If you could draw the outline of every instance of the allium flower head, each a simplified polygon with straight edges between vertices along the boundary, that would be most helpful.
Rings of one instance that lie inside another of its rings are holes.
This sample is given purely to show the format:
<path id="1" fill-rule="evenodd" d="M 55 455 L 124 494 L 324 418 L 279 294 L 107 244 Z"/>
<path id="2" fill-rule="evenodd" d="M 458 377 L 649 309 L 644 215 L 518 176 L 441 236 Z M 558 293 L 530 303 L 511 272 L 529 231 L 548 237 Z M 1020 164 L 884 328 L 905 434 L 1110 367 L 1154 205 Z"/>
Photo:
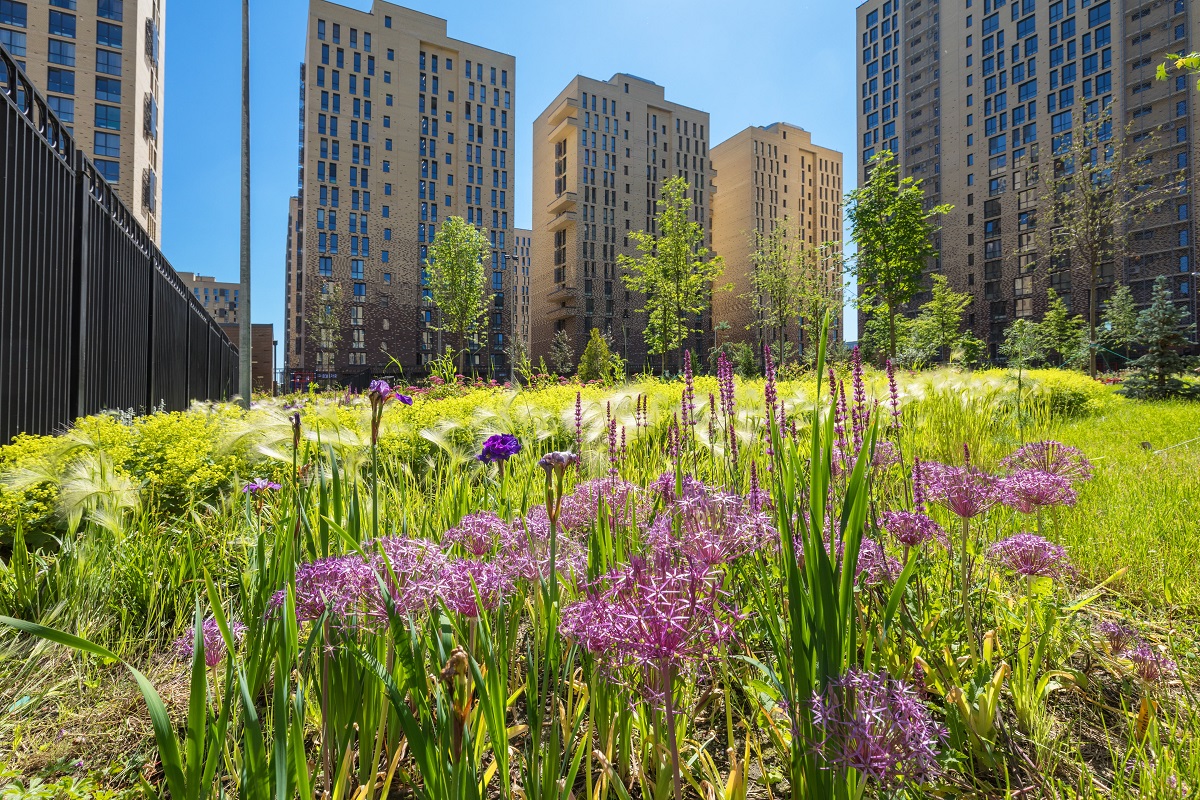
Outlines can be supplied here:
<path id="1" fill-rule="evenodd" d="M 464 516 L 458 525 L 446 531 L 442 538 L 443 543 L 459 545 L 474 556 L 482 556 L 491 552 L 497 544 L 505 538 L 508 532 L 508 527 L 495 513 L 484 511 Z"/>
<path id="2" fill-rule="evenodd" d="M 902 570 L 898 560 L 893 557 L 888 556 L 880 543 L 869 537 L 862 537 L 856 567 L 856 578 L 862 586 L 873 586 L 894 581 L 899 575 Z"/>
<path id="3" fill-rule="evenodd" d="M 449 609 L 467 617 L 476 618 L 498 606 L 504 595 L 511 587 L 511 583 L 495 564 L 473 559 L 457 559 L 450 562 L 438 591 L 440 597 Z"/>
<path id="4" fill-rule="evenodd" d="M 1024 445 L 1001 462 L 1009 470 L 1035 469 L 1062 477 L 1071 481 L 1091 479 L 1093 466 L 1080 450 L 1053 440 L 1048 440 Z"/>
<path id="5" fill-rule="evenodd" d="M 277 490 L 281 488 L 280 484 L 274 482 L 264 478 L 259 478 L 247 483 L 242 488 L 242 492 L 246 494 L 257 494 L 264 491 Z"/>
<path id="6" fill-rule="evenodd" d="M 1071 569 L 1064 548 L 1048 541 L 1042 537 L 1031 533 L 1021 533 L 1006 538 L 992 545 L 989 549 L 989 556 L 1003 567 L 1028 577 L 1057 577 Z"/>
<path id="7" fill-rule="evenodd" d="M 769 515 L 746 498 L 710 489 L 694 479 L 687 479 L 681 496 L 668 503 L 645 533 L 645 539 L 653 550 L 664 553 L 679 553 L 705 568 L 734 560 L 756 550 L 777 537 Z"/>
<path id="8" fill-rule="evenodd" d="M 210 617 L 206 619 L 202 625 L 201 632 L 203 642 L 205 663 L 209 668 L 216 667 L 224 658 L 227 651 L 224 639 L 216 620 Z M 194 644 L 195 630 L 192 626 L 185 635 L 176 640 L 175 647 L 180 657 L 190 659 L 194 652 Z M 247 629 L 245 625 L 230 619 L 227 623 L 236 644 L 241 641 Z"/>
<path id="9" fill-rule="evenodd" d="M 924 782 L 938 773 L 937 751 L 939 744 L 947 738 L 948 732 L 933 721 L 926 707 L 908 683 L 888 677 L 885 672 L 871 673 L 852 667 L 845 675 L 831 683 L 826 692 L 813 697 L 814 722 L 825 736 L 815 743 L 817 751 L 830 770 L 854 770 L 886 787 L 894 786 L 904 782 Z"/>
<path id="10" fill-rule="evenodd" d="M 1148 684 L 1155 684 L 1174 675 L 1177 670 L 1176 663 L 1143 641 L 1126 650 L 1123 655 L 1133 664 L 1134 671 L 1141 680 Z"/>
<path id="11" fill-rule="evenodd" d="M 996 477 L 968 465 L 959 467 L 932 462 L 922 464 L 923 493 L 926 498 L 962 518 L 972 518 L 986 512 L 1000 500 Z"/>
<path id="12" fill-rule="evenodd" d="M 550 574 L 549 546 L 550 542 L 550 522 L 544 506 L 540 505 L 531 509 L 523 520 L 509 526 L 499 547 L 505 557 L 497 564 L 510 580 L 538 581 L 548 578 Z M 579 541 L 572 530 L 565 527 L 559 530 L 556 542 L 556 571 L 562 576 L 581 576 L 586 573 L 587 561 L 586 544 Z"/>
<path id="13" fill-rule="evenodd" d="M 932 519 L 923 513 L 900 511 L 891 511 L 883 513 L 878 525 L 907 547 L 916 547 L 934 539 L 948 544 L 948 538 L 944 530 Z"/>
<path id="14" fill-rule="evenodd" d="M 1132 627 L 1111 621 L 1106 621 L 1098 624 L 1095 629 L 1106 641 L 1112 654 L 1119 655 L 1123 653 L 1131 646 L 1141 641 L 1137 630 Z"/>
<path id="15" fill-rule="evenodd" d="M 1058 505 L 1073 506 L 1078 496 L 1067 478 L 1037 469 L 1021 469 L 1000 480 L 998 487 L 998 491 L 1003 503 L 1022 513 L 1031 514 L 1036 512 L 1039 508 Z"/>
<path id="16" fill-rule="evenodd" d="M 298 565 L 295 574 L 295 600 L 298 620 L 303 622 L 316 620 L 326 612 L 335 617 L 342 617 L 365 612 L 372 598 L 377 595 L 377 583 L 371 567 L 358 555 L 323 558 Z M 282 607 L 285 593 L 281 589 L 273 597 L 271 603 L 274 608 Z"/>
<path id="17" fill-rule="evenodd" d="M 518 438 L 512 434 L 502 433 L 492 435 L 484 442 L 481 453 L 476 456 L 477 460 L 487 464 L 505 461 L 509 458 L 521 452 L 522 446 Z"/>
<path id="18" fill-rule="evenodd" d="M 646 503 L 641 489 L 633 483 L 611 477 L 582 482 L 577 485 L 572 493 L 563 497 L 559 522 L 563 530 L 590 533 L 593 523 L 599 519 L 601 501 L 603 501 L 607 515 L 607 522 L 610 527 L 628 527 L 647 513 Z"/>

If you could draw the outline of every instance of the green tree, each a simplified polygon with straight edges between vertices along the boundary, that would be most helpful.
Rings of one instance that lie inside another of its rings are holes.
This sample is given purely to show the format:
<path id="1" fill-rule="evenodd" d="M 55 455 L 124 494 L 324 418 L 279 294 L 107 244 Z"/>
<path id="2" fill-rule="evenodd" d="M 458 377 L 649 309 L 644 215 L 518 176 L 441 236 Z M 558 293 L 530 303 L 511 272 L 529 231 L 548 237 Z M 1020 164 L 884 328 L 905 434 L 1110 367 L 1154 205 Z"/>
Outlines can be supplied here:
<path id="1" fill-rule="evenodd" d="M 1089 349 L 1084 322 L 1081 316 L 1071 314 L 1062 298 L 1052 288 L 1047 291 L 1047 309 L 1038 328 L 1043 348 L 1057 354 L 1057 366 L 1072 366 L 1085 360 Z"/>
<path id="2" fill-rule="evenodd" d="M 307 303 L 308 310 L 305 328 L 310 344 L 316 355 L 315 371 L 325 373 L 334 373 L 336 357 L 342 342 L 343 332 L 346 326 L 344 302 L 340 284 L 333 281 L 322 281 L 319 295 L 312 296 Z"/>
<path id="3" fill-rule="evenodd" d="M 645 338 L 648 353 L 662 355 L 662 370 L 666 371 L 666 353 L 679 350 L 680 360 L 687 335 L 693 331 L 693 319 L 708 308 L 714 283 L 723 270 L 723 261 L 720 256 L 710 257 L 710 250 L 705 246 L 702 223 L 690 219 L 693 202 L 689 197 L 689 185 L 682 177 L 672 177 L 664 183 L 656 217 L 656 234 L 643 231 L 631 232 L 630 236 L 639 251 L 638 258 L 619 255 L 619 264 L 630 273 L 622 277 L 628 288 L 644 296 L 643 312 L 647 315 Z"/>
<path id="4" fill-rule="evenodd" d="M 482 231 L 457 216 L 451 216 L 443 222 L 428 250 L 426 265 L 433 304 L 439 309 L 440 325 L 435 329 L 457 334 L 459 341 L 459 372 L 464 373 L 468 339 L 477 338 L 484 329 L 485 313 L 492 296 L 487 292 L 487 277 L 484 265 L 490 248 L 488 240 Z"/>
<path id="5" fill-rule="evenodd" d="M 1119 348 L 1127 353 L 1128 347 L 1136 341 L 1137 331 L 1138 312 L 1132 293 L 1127 285 L 1121 284 L 1115 287 L 1104 307 L 1100 328 L 1100 340 L 1108 346 Z"/>
<path id="6" fill-rule="evenodd" d="M 886 313 L 888 324 L 888 355 L 895 357 L 897 346 L 896 317 L 917 292 L 922 274 L 930 259 L 936 255 L 932 238 L 937 229 L 931 220 L 952 210 L 952 206 L 940 205 L 927 210 L 921 182 L 909 177 L 901 179 L 894 155 L 886 149 L 871 160 L 867 182 L 849 194 L 846 215 L 852 226 L 852 236 L 858 250 L 852 270 L 858 281 L 858 303 L 870 317 L 882 310 Z"/>
<path id="7" fill-rule="evenodd" d="M 1098 113 L 1081 104 L 1067 111 L 1069 131 L 1054 137 L 1051 167 L 1035 174 L 1030 181 L 1041 180 L 1037 216 L 1036 241 L 1039 260 L 1046 260 L 1052 270 L 1065 268 L 1082 274 L 1087 290 L 1087 342 L 1097 343 L 1096 329 L 1098 316 L 1096 297 L 1098 285 L 1111 274 L 1128 253 L 1130 233 L 1164 202 L 1167 188 L 1177 185 L 1178 175 L 1156 171 L 1150 156 L 1156 137 L 1150 136 L 1140 148 L 1131 148 L 1132 130 L 1114 132 L 1111 108 Z M 1096 348 L 1088 347 L 1089 374 L 1096 374 Z"/>
<path id="8" fill-rule="evenodd" d="M 934 274 L 932 280 L 931 300 L 922 305 L 914 324 L 916 339 L 921 348 L 932 354 L 940 361 L 946 361 L 971 333 L 963 330 L 963 317 L 967 308 L 973 301 L 972 294 L 956 292 L 950 287 L 948 279 L 944 275 Z"/>
<path id="9" fill-rule="evenodd" d="M 1167 277 L 1159 276 L 1154 282 L 1152 303 L 1139 314 L 1137 324 L 1137 343 L 1146 348 L 1146 353 L 1132 364 L 1138 372 L 1124 381 L 1122 392 L 1126 395 L 1143 399 L 1163 399 L 1175 396 L 1200 397 L 1200 387 L 1185 382 L 1175 376 L 1185 373 L 1195 362 L 1195 358 L 1183 355 L 1181 351 L 1190 344 L 1185 335 L 1195 327 L 1183 325 L 1187 312 L 1174 304 Z"/>
<path id="10" fill-rule="evenodd" d="M 1034 364 L 1045 358 L 1044 346 L 1039 325 L 1027 319 L 1019 318 L 1012 323 L 1005 332 L 1005 337 L 999 351 L 1007 360 L 1008 366 L 1017 368 L 1017 410 L 1018 424 L 1023 427 L 1024 419 L 1022 410 L 1023 372 Z"/>
<path id="11" fill-rule="evenodd" d="M 551 345 L 550 358 L 553 369 L 559 375 L 569 375 L 575 368 L 575 352 L 569 335 L 565 330 L 561 330 L 556 333 Z"/>
<path id="12" fill-rule="evenodd" d="M 578 365 L 577 376 L 581 381 L 602 380 L 607 381 L 611 378 L 612 355 L 609 344 L 598 328 L 592 328 L 589 341 L 585 348 Z"/>

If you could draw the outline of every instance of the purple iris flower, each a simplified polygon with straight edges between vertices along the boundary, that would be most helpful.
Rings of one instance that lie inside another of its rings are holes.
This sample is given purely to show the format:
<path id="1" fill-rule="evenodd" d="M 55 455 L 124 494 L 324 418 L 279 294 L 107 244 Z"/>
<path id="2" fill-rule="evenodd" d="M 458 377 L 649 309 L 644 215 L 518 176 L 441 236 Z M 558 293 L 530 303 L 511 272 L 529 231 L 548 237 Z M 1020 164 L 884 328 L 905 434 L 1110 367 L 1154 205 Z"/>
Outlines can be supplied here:
<path id="1" fill-rule="evenodd" d="M 264 478 L 259 478 L 246 484 L 242 488 L 242 493 L 257 494 L 264 491 L 281 489 L 281 485 Z"/>

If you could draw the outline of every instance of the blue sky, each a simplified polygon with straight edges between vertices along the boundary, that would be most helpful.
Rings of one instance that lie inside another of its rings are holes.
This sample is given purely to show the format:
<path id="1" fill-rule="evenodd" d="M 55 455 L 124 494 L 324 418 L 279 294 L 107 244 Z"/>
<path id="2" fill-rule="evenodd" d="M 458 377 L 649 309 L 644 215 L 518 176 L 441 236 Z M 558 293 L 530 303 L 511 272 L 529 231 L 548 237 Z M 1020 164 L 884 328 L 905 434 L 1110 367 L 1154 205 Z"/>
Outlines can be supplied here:
<path id="1" fill-rule="evenodd" d="M 635 74 L 665 86 L 668 99 L 710 112 L 712 145 L 748 126 L 784 120 L 812 130 L 814 141 L 845 153 L 846 190 L 851 189 L 855 173 L 855 4 L 849 0 L 611 0 L 582 4 L 529 0 L 520 3 L 471 0 L 413 0 L 403 5 L 448 19 L 448 35 L 515 55 L 517 62 L 517 227 L 530 226 L 531 122 L 575 73 L 605 80 L 618 71 Z M 240 3 L 193 2 L 169 3 L 166 48 L 163 250 L 175 268 L 234 281 L 239 271 L 240 67 Z M 274 322 L 277 338 L 282 335 L 284 258 L 288 199 L 297 189 L 299 66 L 303 56 L 307 3 L 300 0 L 251 0 L 252 160 L 252 315 L 255 322 Z M 369 10 L 371 0 L 354 0 L 346 5 Z M 848 339 L 855 335 L 848 315 Z"/>

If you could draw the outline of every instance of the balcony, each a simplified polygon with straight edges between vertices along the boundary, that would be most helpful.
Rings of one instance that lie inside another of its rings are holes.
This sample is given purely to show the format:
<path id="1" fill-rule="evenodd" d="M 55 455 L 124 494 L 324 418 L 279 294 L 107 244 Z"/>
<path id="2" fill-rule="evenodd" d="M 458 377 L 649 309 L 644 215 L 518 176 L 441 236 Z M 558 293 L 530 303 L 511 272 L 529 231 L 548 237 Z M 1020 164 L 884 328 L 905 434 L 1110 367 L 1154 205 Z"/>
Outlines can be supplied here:
<path id="1" fill-rule="evenodd" d="M 567 303 L 573 306 L 578 292 L 576 287 L 563 283 L 558 283 L 555 287 L 546 297 L 553 302 Z"/>
<path id="2" fill-rule="evenodd" d="M 557 215 L 547 226 L 547 231 L 556 231 L 562 229 L 575 222 L 577 218 L 577 212 L 573 211 L 565 211 Z"/>
<path id="3" fill-rule="evenodd" d="M 550 133 L 547 138 L 547 141 L 554 142 L 564 139 L 570 139 L 574 138 L 574 133 L 567 130 L 579 127 L 579 120 L 575 117 L 565 117 L 556 125 L 552 128 Z"/>
<path id="4" fill-rule="evenodd" d="M 577 310 L 577 306 L 574 301 L 570 301 L 550 310 L 547 314 L 548 319 L 555 321 L 572 318 L 576 315 Z"/>
<path id="5" fill-rule="evenodd" d="M 549 114 L 547 118 L 547 123 L 551 126 L 556 126 L 563 120 L 574 116 L 578 108 L 578 100 L 574 98 L 568 97 L 558 104 Z"/>
<path id="6" fill-rule="evenodd" d="M 577 192 L 566 191 L 559 195 L 550 202 L 547 206 L 547 211 L 551 214 L 558 214 L 561 212 L 572 210 L 577 202 Z"/>

